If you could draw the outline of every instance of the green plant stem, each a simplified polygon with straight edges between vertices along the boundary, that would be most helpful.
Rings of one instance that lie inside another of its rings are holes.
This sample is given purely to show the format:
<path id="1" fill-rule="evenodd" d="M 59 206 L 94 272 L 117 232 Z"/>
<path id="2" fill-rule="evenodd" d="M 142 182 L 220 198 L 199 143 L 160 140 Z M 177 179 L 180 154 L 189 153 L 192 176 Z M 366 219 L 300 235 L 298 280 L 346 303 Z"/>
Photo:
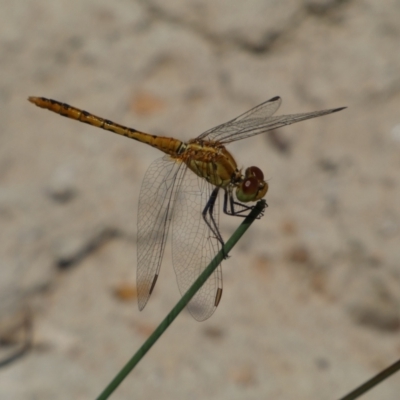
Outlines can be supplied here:
<path id="1" fill-rule="evenodd" d="M 221 250 L 202 273 L 185 294 L 145 342 L 100 395 L 96 400 L 103 400 L 107 399 L 150 349 L 165 331 L 183 309 L 184 309 L 191 299 L 210 276 L 222 261 L 224 259 L 224 255 L 228 254 L 242 236 L 258 216 L 262 213 L 265 208 L 266 204 L 265 200 L 260 200 L 227 242 Z"/>
<path id="2" fill-rule="evenodd" d="M 350 393 L 340 399 L 341 400 L 353 400 L 359 397 L 383 381 L 396 372 L 400 370 L 400 359 L 393 364 L 373 377 Z"/>

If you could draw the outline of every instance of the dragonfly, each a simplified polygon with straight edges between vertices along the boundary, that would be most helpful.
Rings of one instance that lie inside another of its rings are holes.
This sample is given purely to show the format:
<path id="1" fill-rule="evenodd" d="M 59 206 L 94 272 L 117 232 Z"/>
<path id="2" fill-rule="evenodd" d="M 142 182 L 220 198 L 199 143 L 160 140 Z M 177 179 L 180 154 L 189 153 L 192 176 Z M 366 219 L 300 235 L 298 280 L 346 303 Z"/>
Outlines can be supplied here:
<path id="1" fill-rule="evenodd" d="M 230 143 L 264 133 L 284 126 L 337 112 L 346 107 L 297 114 L 273 116 L 281 104 L 281 98 L 276 96 L 260 104 L 230 121 L 217 126 L 186 142 L 170 137 L 152 135 L 127 127 L 58 101 L 41 97 L 29 97 L 28 100 L 37 106 L 49 110 L 66 117 L 98 127 L 152 146 L 163 152 L 165 156 L 154 161 L 147 170 L 140 189 L 138 212 L 137 261 L 137 288 L 139 309 L 143 310 L 152 294 L 159 275 L 169 229 L 172 223 L 172 261 L 179 289 L 182 295 L 186 292 L 219 251 L 223 248 L 224 242 L 219 229 L 219 194 L 223 191 L 223 212 L 227 215 L 245 217 L 252 208 L 251 204 L 265 197 L 268 190 L 268 185 L 260 168 L 252 166 L 245 169 L 239 168 L 235 159 L 225 146 Z M 212 315 L 220 302 L 223 288 L 221 263 L 188 304 L 187 308 L 196 320 L 203 321 Z"/>

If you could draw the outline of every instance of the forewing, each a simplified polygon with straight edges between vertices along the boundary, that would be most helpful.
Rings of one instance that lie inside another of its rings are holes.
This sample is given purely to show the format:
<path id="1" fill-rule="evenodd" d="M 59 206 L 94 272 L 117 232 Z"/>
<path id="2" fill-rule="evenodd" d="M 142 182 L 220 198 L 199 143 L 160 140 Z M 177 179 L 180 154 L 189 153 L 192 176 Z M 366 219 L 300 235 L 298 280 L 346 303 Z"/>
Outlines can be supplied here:
<path id="1" fill-rule="evenodd" d="M 212 192 L 213 186 L 204 179 L 200 178 L 189 170 L 187 170 L 176 198 L 176 211 L 173 218 L 172 245 L 173 263 L 179 288 L 182 295 L 186 292 L 211 261 L 221 248 L 221 244 L 216 238 L 203 218 L 202 213 Z M 222 291 L 222 272 L 220 264 L 212 275 L 204 284 L 189 303 L 188 308 L 193 317 L 198 321 L 202 321 L 210 317 L 217 307 Z M 218 227 L 219 206 L 217 198 L 212 214 L 215 222 Z"/>
<path id="2" fill-rule="evenodd" d="M 248 111 L 229 121 L 223 124 L 217 126 L 201 134 L 197 139 L 210 140 L 210 141 L 215 140 L 219 141 L 228 136 L 237 132 L 238 128 L 240 129 L 246 125 L 246 122 L 254 120 L 265 119 L 272 116 L 279 108 L 282 102 L 281 98 L 277 96 L 266 101 L 256 106 Z"/>
<path id="3" fill-rule="evenodd" d="M 138 248 L 137 279 L 138 304 L 140 311 L 144 308 L 151 294 L 158 276 L 165 247 L 169 227 L 173 212 L 175 195 L 180 179 L 186 168 L 184 164 L 174 162 L 169 156 L 155 160 L 148 169 L 145 175 L 141 188 L 139 200 L 138 221 L 138 235 L 137 244 Z"/>
<path id="4" fill-rule="evenodd" d="M 276 116 L 271 118 L 245 121 L 247 124 L 241 124 L 237 126 L 237 131 L 229 135 L 222 138 L 217 137 L 217 140 L 224 144 L 250 137 L 272 130 L 288 125 L 290 125 L 302 121 L 326 115 L 342 110 L 344 108 L 338 108 L 305 113 L 288 115 Z"/>
<path id="5" fill-rule="evenodd" d="M 346 107 L 337 108 L 305 113 L 277 116 L 271 116 L 279 107 L 281 100 L 278 96 L 266 102 L 261 104 L 253 109 L 226 123 L 218 126 L 210 130 L 199 136 L 200 139 L 213 140 L 224 144 L 250 137 L 291 124 L 333 113 L 342 110 Z"/>

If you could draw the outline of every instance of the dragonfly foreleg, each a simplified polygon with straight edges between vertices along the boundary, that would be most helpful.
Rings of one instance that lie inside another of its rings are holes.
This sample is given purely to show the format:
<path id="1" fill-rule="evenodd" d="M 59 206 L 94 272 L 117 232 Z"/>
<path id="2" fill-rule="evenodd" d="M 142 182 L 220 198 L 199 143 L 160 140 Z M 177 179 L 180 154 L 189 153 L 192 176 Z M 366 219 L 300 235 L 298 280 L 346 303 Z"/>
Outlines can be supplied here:
<path id="1" fill-rule="evenodd" d="M 234 200 L 233 194 L 227 190 L 225 190 L 224 197 L 224 203 L 223 210 L 225 214 L 232 216 L 240 217 L 244 218 L 248 216 L 249 213 L 253 210 L 254 206 L 249 206 L 243 203 Z M 262 213 L 256 218 L 259 219 L 263 216 L 263 213 Z M 242 209 L 238 209 L 239 206 Z M 267 203 L 266 206 L 268 206 Z"/>

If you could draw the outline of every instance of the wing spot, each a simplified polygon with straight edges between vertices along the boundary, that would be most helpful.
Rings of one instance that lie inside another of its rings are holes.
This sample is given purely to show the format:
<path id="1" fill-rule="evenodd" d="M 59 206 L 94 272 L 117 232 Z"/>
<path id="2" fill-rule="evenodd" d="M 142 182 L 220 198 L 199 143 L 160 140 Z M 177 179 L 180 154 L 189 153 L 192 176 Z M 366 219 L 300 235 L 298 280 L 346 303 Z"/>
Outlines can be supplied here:
<path id="1" fill-rule="evenodd" d="M 215 303 L 214 304 L 216 308 L 218 306 L 222 296 L 222 288 L 218 288 L 217 291 L 215 299 Z"/>
<path id="2" fill-rule="evenodd" d="M 154 278 L 149 291 L 149 295 L 153 294 L 152 293 L 158 278 L 158 274 L 157 273 L 154 277 Z"/>

